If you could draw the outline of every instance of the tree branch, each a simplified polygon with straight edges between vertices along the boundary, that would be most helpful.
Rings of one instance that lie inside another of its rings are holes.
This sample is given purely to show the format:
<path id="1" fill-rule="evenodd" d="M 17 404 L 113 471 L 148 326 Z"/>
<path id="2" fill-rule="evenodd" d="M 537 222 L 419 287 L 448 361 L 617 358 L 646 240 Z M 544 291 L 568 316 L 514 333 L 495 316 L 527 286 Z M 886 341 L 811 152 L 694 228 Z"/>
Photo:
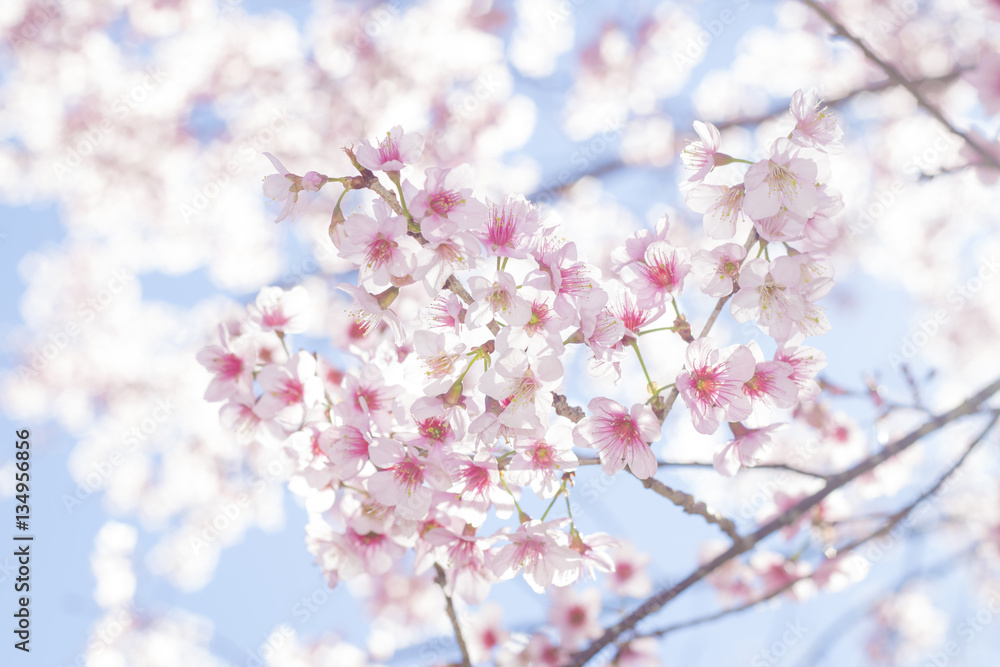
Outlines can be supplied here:
<path id="1" fill-rule="evenodd" d="M 1000 171 L 1000 161 L 987 150 L 967 134 L 956 128 L 943 114 L 937 107 L 930 103 L 916 85 L 905 77 L 895 66 L 876 55 L 864 41 L 855 35 L 841 22 L 832 15 L 825 7 L 815 0 L 800 0 L 816 12 L 840 35 L 857 46 L 869 60 L 878 66 L 895 83 L 905 88 L 928 113 L 942 124 L 952 133 L 959 137 L 983 159 L 985 163 Z"/>
<path id="2" fill-rule="evenodd" d="M 445 588 L 446 584 L 446 575 L 444 569 L 436 562 L 434 566 L 437 574 L 435 581 L 441 588 L 446 601 L 446 609 L 454 630 L 455 636 L 462 655 L 462 667 L 471 667 L 471 661 L 465 641 L 461 631 L 459 621 L 451 598 L 447 593 Z"/>
<path id="3" fill-rule="evenodd" d="M 585 649 L 572 656 L 567 667 L 581 667 L 622 633 L 633 628 L 638 622 L 660 609 L 667 603 L 732 559 L 748 551 L 770 535 L 793 523 L 835 491 L 916 443 L 921 439 L 957 419 L 975 412 L 979 405 L 1000 391 L 1000 378 L 948 412 L 929 420 L 923 425 L 886 447 L 877 454 L 840 473 L 831 476 L 824 488 L 798 502 L 795 506 L 773 519 L 750 535 L 740 539 L 729 549 L 712 560 L 702 565 L 673 587 L 661 590 L 643 602 L 637 609 L 613 626 Z"/>
<path id="4" fill-rule="evenodd" d="M 735 542 L 739 542 L 741 538 L 733 521 L 717 511 L 709 507 L 703 502 L 696 499 L 688 493 L 674 489 L 653 477 L 640 480 L 645 487 L 666 498 L 679 507 L 686 513 L 703 517 L 708 523 L 716 525 Z"/>

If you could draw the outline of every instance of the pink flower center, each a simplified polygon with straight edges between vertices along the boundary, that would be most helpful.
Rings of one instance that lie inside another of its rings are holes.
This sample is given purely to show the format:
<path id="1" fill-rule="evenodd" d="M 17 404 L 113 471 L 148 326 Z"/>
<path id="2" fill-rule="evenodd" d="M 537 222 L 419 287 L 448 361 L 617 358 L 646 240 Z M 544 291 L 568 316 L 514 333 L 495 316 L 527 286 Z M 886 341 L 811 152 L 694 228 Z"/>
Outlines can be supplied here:
<path id="1" fill-rule="evenodd" d="M 601 420 L 603 423 L 600 429 L 604 437 L 610 437 L 616 441 L 631 444 L 638 444 L 643 442 L 634 422 L 629 414 L 617 414 Z"/>
<path id="2" fill-rule="evenodd" d="M 570 626 L 575 627 L 579 627 L 583 625 L 587 617 L 586 611 L 581 606 L 575 606 L 569 609 L 568 618 Z"/>
<path id="3" fill-rule="evenodd" d="M 218 360 L 218 373 L 224 378 L 232 380 L 239 376 L 243 370 L 243 360 L 231 353 L 224 356 Z"/>
<path id="4" fill-rule="evenodd" d="M 615 578 L 620 582 L 624 582 L 630 579 L 634 573 L 634 567 L 629 563 L 621 563 L 616 565 Z"/>
<path id="5" fill-rule="evenodd" d="M 390 240 L 379 234 L 369 243 L 366 255 L 367 266 L 370 268 L 379 268 L 390 260 L 393 250 L 398 245 Z"/>
<path id="6" fill-rule="evenodd" d="M 413 494 L 411 493 L 423 484 L 424 478 L 423 470 L 422 466 L 411 458 L 407 458 L 396 464 L 390 469 L 393 473 L 393 479 L 399 485 L 405 487 L 408 494 Z"/>
<path id="7" fill-rule="evenodd" d="M 449 191 L 439 191 L 430 197 L 428 203 L 429 208 L 438 216 L 445 217 L 452 211 L 458 207 L 464 200 L 459 192 Z"/>
<path id="8" fill-rule="evenodd" d="M 534 538 L 529 538 L 520 542 L 515 550 L 514 559 L 520 566 L 529 568 L 535 565 L 544 554 L 545 550 L 545 544 Z"/>
<path id="9" fill-rule="evenodd" d="M 695 390 L 698 400 L 714 406 L 718 403 L 720 390 L 724 384 L 720 377 L 721 373 L 718 367 L 713 368 L 707 367 L 698 370 L 694 373 L 695 385 Z"/>
<path id="10" fill-rule="evenodd" d="M 497 209 L 493 206 L 487 227 L 487 237 L 490 244 L 497 247 L 513 247 L 515 239 L 518 221 L 516 217 L 504 208 Z"/>
<path id="11" fill-rule="evenodd" d="M 304 386 L 297 380 L 291 378 L 283 381 L 279 390 L 275 394 L 281 398 L 287 405 L 302 402 L 304 394 Z"/>
<path id="12" fill-rule="evenodd" d="M 666 257 L 662 255 L 658 255 L 655 259 L 655 263 L 651 265 L 644 265 L 642 269 L 648 281 L 657 286 L 668 291 L 673 290 L 676 286 L 675 268 L 672 263 L 668 261 Z"/>
<path id="13" fill-rule="evenodd" d="M 482 498 L 486 496 L 491 485 L 489 470 L 482 466 L 477 465 L 473 463 L 467 463 L 458 474 L 459 480 L 465 484 L 465 493 L 474 495 Z"/>
<path id="14" fill-rule="evenodd" d="M 451 428 L 450 424 L 447 420 L 436 417 L 432 417 L 418 424 L 418 431 L 425 439 L 437 442 L 442 442 L 451 434 Z"/>
<path id="15" fill-rule="evenodd" d="M 280 308 L 275 310 L 269 310 L 265 309 L 263 313 L 262 322 L 266 327 L 278 329 L 282 327 L 288 323 L 289 319 Z"/>
<path id="16" fill-rule="evenodd" d="M 393 161 L 402 161 L 397 140 L 388 134 L 387 137 L 379 142 L 379 158 L 382 164 Z"/>
<path id="17" fill-rule="evenodd" d="M 539 442 L 532 452 L 532 464 L 534 469 L 552 469 L 554 462 L 553 452 L 550 447 L 544 442 Z"/>

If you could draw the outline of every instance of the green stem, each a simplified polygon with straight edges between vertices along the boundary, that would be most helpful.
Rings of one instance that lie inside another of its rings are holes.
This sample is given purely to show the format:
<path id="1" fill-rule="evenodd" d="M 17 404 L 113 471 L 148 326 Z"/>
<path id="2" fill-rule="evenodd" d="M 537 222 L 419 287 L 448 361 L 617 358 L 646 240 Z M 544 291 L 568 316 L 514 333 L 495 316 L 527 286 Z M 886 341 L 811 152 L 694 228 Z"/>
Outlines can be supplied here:
<path id="1" fill-rule="evenodd" d="M 501 472 L 500 477 L 500 482 L 503 487 L 511 496 L 516 509 L 518 510 L 519 516 L 527 516 L 520 507 L 515 496 L 511 491 L 504 478 L 503 474 Z"/>
<path id="2" fill-rule="evenodd" d="M 639 349 L 636 341 L 631 342 L 631 346 L 634 350 L 636 354 L 645 376 L 647 380 L 647 386 L 649 391 L 653 391 L 653 382 L 649 374 Z"/>
<path id="3" fill-rule="evenodd" d="M 650 333 L 662 331 L 675 331 L 678 329 L 675 327 L 663 327 L 641 331 L 636 335 L 641 336 Z"/>
<path id="4" fill-rule="evenodd" d="M 671 302 L 674 310 L 677 317 L 680 318 L 682 317 L 677 305 L 676 300 L 672 295 L 671 300 L 672 298 Z"/>
<path id="5" fill-rule="evenodd" d="M 540 521 L 544 521 L 561 493 L 565 492 L 565 480 L 559 488 L 550 503 L 541 517 Z"/>

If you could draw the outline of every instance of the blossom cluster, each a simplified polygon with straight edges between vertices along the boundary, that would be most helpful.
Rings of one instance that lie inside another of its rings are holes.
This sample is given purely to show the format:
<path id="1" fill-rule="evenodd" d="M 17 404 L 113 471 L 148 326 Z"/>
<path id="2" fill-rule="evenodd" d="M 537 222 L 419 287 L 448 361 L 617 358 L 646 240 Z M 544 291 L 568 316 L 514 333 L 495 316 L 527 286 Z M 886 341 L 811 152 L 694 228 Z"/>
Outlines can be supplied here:
<path id="1" fill-rule="evenodd" d="M 611 535 L 579 533 L 569 511 L 574 476 L 592 449 L 608 476 L 626 469 L 641 480 L 654 476 L 670 389 L 681 398 L 698 433 L 713 434 L 726 421 L 734 436 L 715 456 L 716 469 L 725 476 L 754 463 L 757 452 L 782 428 L 780 413 L 815 395 L 823 354 L 801 342 L 830 328 L 817 301 L 832 287 L 831 270 L 822 253 L 841 202 L 819 179 L 827 152 L 836 150 L 841 132 L 812 92 L 793 98 L 794 129 L 755 163 L 721 153 L 721 135 L 711 124 L 695 123 L 700 141 L 688 145 L 683 157 L 694 173 L 683 187 L 692 208 L 704 214 L 705 235 L 721 246 L 697 250 L 669 242 L 670 220 L 632 235 L 614 253 L 610 274 L 587 262 L 545 211 L 519 195 L 481 200 L 473 196 L 474 178 L 470 168 L 427 168 L 420 184 L 402 174 L 421 160 L 425 139 L 394 126 L 379 142 L 345 150 L 361 176 L 332 178 L 313 171 L 298 177 L 269 155 L 278 173 L 265 179 L 265 194 L 283 204 L 279 219 L 294 217 L 300 194 L 340 182 L 346 190 L 369 188 L 380 194 L 369 211 L 344 216 L 337 201 L 329 231 L 339 256 L 356 269 L 356 282 L 335 285 L 351 298 L 351 334 L 343 347 L 356 364 L 289 347 L 291 336 L 306 331 L 310 307 L 305 289 L 264 288 L 241 321 L 220 328 L 220 342 L 199 352 L 199 361 L 215 375 L 205 398 L 223 402 L 221 417 L 243 440 L 291 452 L 298 463 L 291 487 L 306 498 L 311 517 L 306 540 L 331 584 L 363 574 L 383 577 L 411 549 L 415 575 L 439 569 L 446 594 L 472 604 L 483 603 L 494 583 L 520 576 L 538 593 L 616 569 Z M 777 346 L 769 358 L 756 342 L 724 346 L 705 331 L 696 339 L 677 302 L 685 287 L 730 308 L 736 322 L 754 322 Z M 591 372 L 634 383 L 621 367 L 634 352 L 646 376 L 627 405 L 604 395 L 590 397 L 586 413 L 567 404 L 569 351 L 583 350 Z M 688 347 L 673 384 L 653 383 L 640 352 L 640 337 L 655 330 L 661 336 L 680 336 Z M 708 183 L 737 162 L 751 165 L 735 184 Z M 539 517 L 521 507 L 528 493 L 550 503 Z M 565 631 L 563 651 L 594 632 Z M 549 518 L 559 496 L 566 496 L 567 517 Z M 396 192 L 376 183 L 382 172 Z"/>

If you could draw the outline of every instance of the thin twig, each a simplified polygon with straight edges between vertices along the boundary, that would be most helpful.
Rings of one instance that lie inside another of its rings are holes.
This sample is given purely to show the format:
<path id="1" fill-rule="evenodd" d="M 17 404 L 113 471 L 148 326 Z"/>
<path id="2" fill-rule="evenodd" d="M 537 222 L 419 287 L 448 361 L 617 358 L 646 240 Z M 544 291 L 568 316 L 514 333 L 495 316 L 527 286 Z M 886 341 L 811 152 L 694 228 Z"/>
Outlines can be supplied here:
<path id="1" fill-rule="evenodd" d="M 1000 390 L 999 378 L 951 410 L 930 420 L 880 451 L 849 469 L 831 476 L 823 488 L 807 497 L 751 534 L 738 541 L 726 551 L 707 563 L 703 564 L 682 581 L 668 589 L 662 589 L 647 599 L 633 612 L 609 628 L 586 648 L 572 656 L 567 667 L 581 667 L 624 632 L 630 630 L 640 621 L 660 609 L 670 601 L 734 558 L 748 551 L 764 539 L 781 529 L 792 524 L 835 491 L 911 446 L 926 436 L 961 417 L 974 413 L 978 407 Z"/>
<path id="2" fill-rule="evenodd" d="M 451 598 L 446 591 L 446 575 L 444 569 L 436 562 L 434 566 L 437 574 L 435 581 L 441 588 L 446 601 L 446 609 L 455 633 L 456 639 L 462 655 L 462 667 L 471 667 L 471 661 L 466 643 L 462 634 L 458 618 Z"/>
<path id="3" fill-rule="evenodd" d="M 815 11 L 840 35 L 857 46 L 867 58 L 883 70 L 890 79 L 907 90 L 928 113 L 942 124 L 952 133 L 959 137 L 983 159 L 985 163 L 996 169 L 1000 169 L 1000 160 L 965 133 L 954 126 L 937 107 L 931 104 L 915 84 L 908 79 L 893 65 L 875 54 L 865 42 L 854 34 L 822 5 L 814 0 L 800 0 Z"/>
<path id="4" fill-rule="evenodd" d="M 708 523 L 716 525 L 735 542 L 739 542 L 741 538 L 733 521 L 717 511 L 709 507 L 703 502 L 698 500 L 688 493 L 674 489 L 653 477 L 640 480 L 643 486 L 666 498 L 679 507 L 686 513 L 703 517 Z"/>

